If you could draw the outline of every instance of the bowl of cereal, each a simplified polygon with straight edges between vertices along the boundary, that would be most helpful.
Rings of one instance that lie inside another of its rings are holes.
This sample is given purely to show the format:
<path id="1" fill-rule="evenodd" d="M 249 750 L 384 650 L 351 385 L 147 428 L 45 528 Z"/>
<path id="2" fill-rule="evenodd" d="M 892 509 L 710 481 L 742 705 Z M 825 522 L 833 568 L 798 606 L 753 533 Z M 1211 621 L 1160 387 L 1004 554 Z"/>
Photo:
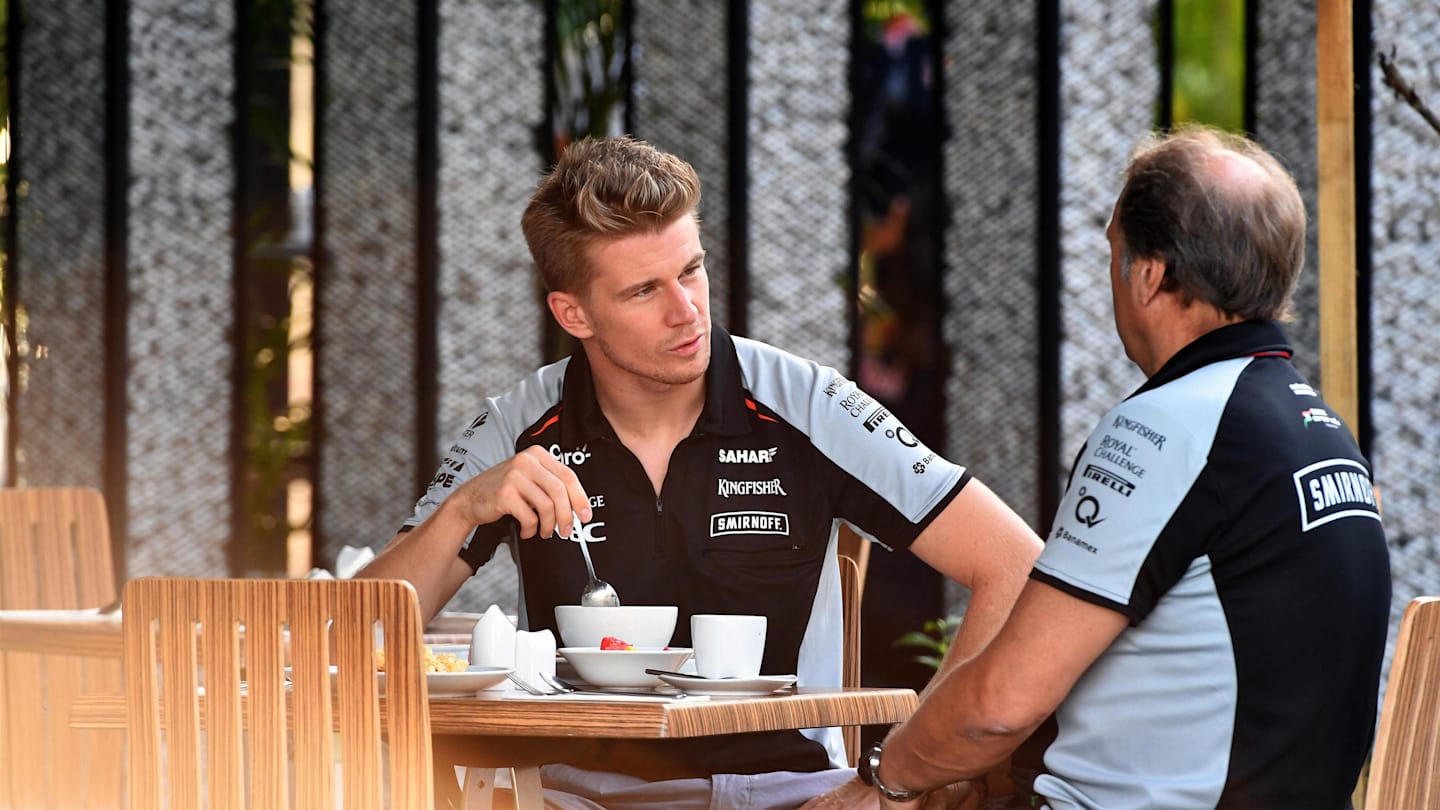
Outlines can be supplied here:
<path id="1" fill-rule="evenodd" d="M 607 637 L 624 640 L 628 646 L 639 648 L 663 648 L 669 644 L 677 622 L 678 610 L 677 606 L 639 605 L 602 606 L 559 605 L 555 609 L 556 626 L 564 646 L 578 648 L 599 648 L 603 639 Z"/>

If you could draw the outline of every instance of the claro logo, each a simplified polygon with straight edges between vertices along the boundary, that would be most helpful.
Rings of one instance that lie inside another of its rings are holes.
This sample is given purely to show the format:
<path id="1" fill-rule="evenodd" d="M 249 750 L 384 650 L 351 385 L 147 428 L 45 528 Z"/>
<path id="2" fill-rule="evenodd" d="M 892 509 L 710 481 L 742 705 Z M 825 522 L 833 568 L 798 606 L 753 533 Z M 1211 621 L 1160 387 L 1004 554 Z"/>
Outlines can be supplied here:
<path id="1" fill-rule="evenodd" d="M 581 466 L 593 455 L 589 452 L 586 444 L 577 449 L 569 450 L 564 450 L 557 444 L 552 444 L 548 449 L 551 455 L 566 466 Z"/>

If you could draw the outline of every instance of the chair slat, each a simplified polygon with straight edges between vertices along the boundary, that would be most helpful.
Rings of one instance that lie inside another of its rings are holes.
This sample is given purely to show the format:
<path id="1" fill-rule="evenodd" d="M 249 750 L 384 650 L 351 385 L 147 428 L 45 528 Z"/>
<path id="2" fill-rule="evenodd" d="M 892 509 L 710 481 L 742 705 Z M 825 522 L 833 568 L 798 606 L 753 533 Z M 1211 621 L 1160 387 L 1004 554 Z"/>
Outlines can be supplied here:
<path id="1" fill-rule="evenodd" d="M 240 663 L 240 622 L 247 619 L 246 613 L 231 601 L 237 595 L 227 591 L 214 590 L 202 593 L 201 612 L 202 670 L 205 695 L 205 728 L 203 733 L 206 768 L 205 779 L 210 807 L 216 810 L 241 810 L 246 806 L 243 780 L 244 764 L 244 733 L 242 729 L 241 700 L 243 678 Z"/>
<path id="2" fill-rule="evenodd" d="M 395 799 L 396 805 L 428 807 L 433 803 L 429 719 L 424 679 L 387 678 L 387 691 L 390 780 L 392 785 L 422 787 L 420 793 Z M 379 615 L 391 618 L 384 626 L 386 653 L 396 655 L 393 667 L 387 662 L 387 671 L 424 671 L 423 655 L 416 659 L 415 650 L 423 650 L 423 626 L 417 613 L 404 611 L 402 601 L 409 595 L 403 591 L 389 589 L 377 593 L 376 598 L 383 601 Z"/>
<path id="3" fill-rule="evenodd" d="M 379 807 L 378 796 L 365 793 L 365 785 L 381 784 L 380 755 L 380 721 L 374 659 L 374 626 L 379 617 L 374 593 L 368 588 L 354 588 L 345 594 L 339 606 L 340 613 L 349 620 L 335 625 L 342 745 L 345 761 L 343 793 L 346 806 L 364 810 Z M 403 658 L 392 662 L 387 655 L 386 670 L 403 665 Z"/>
<path id="4" fill-rule="evenodd" d="M 1397 638 L 1366 791 L 1365 810 L 1409 810 L 1413 808 L 1440 806 L 1440 721 L 1440 596 L 1426 596 L 1415 599 L 1407 606 Z"/>
<path id="5" fill-rule="evenodd" d="M 334 790 L 332 765 L 334 758 L 330 656 L 329 620 L 332 614 L 329 592 L 320 592 L 308 596 L 303 593 L 287 592 L 294 600 L 288 605 L 291 621 L 291 653 L 293 687 L 295 800 L 297 807 L 318 807 L 331 800 Z"/>
<path id="6" fill-rule="evenodd" d="M 252 807 L 287 807 L 289 802 L 288 790 L 285 673 L 286 589 L 279 582 L 267 582 L 246 592 L 242 610 L 245 616 L 245 653 L 250 725 L 254 739 L 271 741 L 265 745 L 253 747 L 250 752 Z"/>
<path id="7" fill-rule="evenodd" d="M 157 632 L 160 592 L 135 588 L 133 582 L 126 586 L 124 600 L 126 606 L 123 622 L 127 720 L 130 748 L 129 784 L 131 808 L 157 808 L 163 806 L 161 749 L 161 724 L 157 675 Z"/>
<path id="8" fill-rule="evenodd" d="M 160 702 L 165 733 L 167 786 L 172 807 L 201 807 L 201 742 L 196 647 L 196 630 L 200 615 L 200 591 L 196 584 L 185 582 L 178 591 L 163 595 L 158 606 L 161 618 L 158 641 L 161 666 Z"/>

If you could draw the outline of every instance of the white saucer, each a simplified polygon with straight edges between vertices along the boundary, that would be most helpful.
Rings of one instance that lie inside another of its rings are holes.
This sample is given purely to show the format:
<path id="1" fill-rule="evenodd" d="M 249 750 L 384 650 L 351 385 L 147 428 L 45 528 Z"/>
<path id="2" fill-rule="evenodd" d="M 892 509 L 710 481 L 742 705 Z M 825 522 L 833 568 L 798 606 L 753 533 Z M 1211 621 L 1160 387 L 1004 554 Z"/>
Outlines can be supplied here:
<path id="1" fill-rule="evenodd" d="M 706 695 L 766 695 L 793 685 L 798 678 L 794 675 L 759 676 L 752 678 L 725 678 L 715 679 L 692 676 L 666 674 L 658 676 L 661 680 L 688 693 Z"/>

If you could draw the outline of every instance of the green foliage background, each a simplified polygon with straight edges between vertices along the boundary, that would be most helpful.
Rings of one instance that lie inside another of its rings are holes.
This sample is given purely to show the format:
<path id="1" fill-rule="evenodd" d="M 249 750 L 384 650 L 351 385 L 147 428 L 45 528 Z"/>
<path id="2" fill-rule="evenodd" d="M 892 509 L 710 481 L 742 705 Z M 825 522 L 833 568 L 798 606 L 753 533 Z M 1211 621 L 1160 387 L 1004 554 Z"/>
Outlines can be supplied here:
<path id="1" fill-rule="evenodd" d="M 1245 45 L 1245 0 L 1174 0 L 1174 76 L 1172 118 L 1174 122 L 1203 122 L 1238 132 L 1244 127 Z"/>

